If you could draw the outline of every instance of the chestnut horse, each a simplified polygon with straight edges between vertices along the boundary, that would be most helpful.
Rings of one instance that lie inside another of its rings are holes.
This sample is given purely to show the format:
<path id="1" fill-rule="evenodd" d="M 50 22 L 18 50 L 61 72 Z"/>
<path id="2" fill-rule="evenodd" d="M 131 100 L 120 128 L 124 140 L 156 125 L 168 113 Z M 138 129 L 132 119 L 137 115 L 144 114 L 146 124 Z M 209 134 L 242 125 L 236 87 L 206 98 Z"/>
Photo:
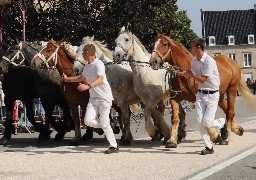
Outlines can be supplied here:
<path id="1" fill-rule="evenodd" d="M 54 41 L 52 38 L 47 44 L 47 46 L 42 49 L 34 58 L 32 62 L 32 67 L 35 68 L 55 68 L 59 71 L 59 75 L 64 73 L 68 76 L 73 76 L 73 67 L 74 59 L 70 58 L 65 54 L 64 50 L 60 47 L 62 42 L 60 41 Z M 62 93 L 63 93 L 65 97 L 72 114 L 75 127 L 75 136 L 72 142 L 74 146 L 75 145 L 79 145 L 78 144 L 81 139 L 80 119 L 79 116 L 78 105 L 82 106 L 81 107 L 82 113 L 84 116 L 86 108 L 86 107 L 89 100 L 89 92 L 87 91 L 79 92 L 77 89 L 78 83 L 62 83 Z M 91 133 L 88 138 L 91 139 Z M 85 136 L 86 138 L 86 133 Z"/>
<path id="2" fill-rule="evenodd" d="M 228 144 L 230 140 L 231 131 L 238 135 L 243 135 L 244 129 L 238 124 L 234 118 L 235 115 L 234 108 L 237 93 L 237 89 L 245 99 L 249 106 L 253 105 L 255 98 L 247 87 L 244 79 L 242 76 L 239 66 L 233 60 L 226 56 L 221 55 L 213 58 L 217 61 L 217 65 L 220 75 L 220 92 L 219 107 L 223 110 L 226 115 L 227 124 L 221 129 L 222 143 Z M 169 62 L 170 73 L 176 74 L 177 72 L 186 70 L 191 68 L 192 55 L 184 46 L 170 38 L 168 35 L 160 34 L 156 31 L 156 36 L 154 44 L 154 49 L 151 55 L 150 63 L 152 68 L 156 70 L 163 66 L 164 62 Z M 177 138 L 177 134 L 175 130 L 178 124 L 179 120 L 178 116 L 179 108 L 178 104 L 183 100 L 186 100 L 191 102 L 195 102 L 196 98 L 196 93 L 198 89 L 198 83 L 192 79 L 179 76 L 174 76 L 170 81 L 170 86 L 174 87 L 178 90 L 182 90 L 171 100 L 171 104 L 173 108 L 171 121 L 172 125 L 172 132 L 169 147 L 175 146 Z M 212 130 L 209 134 L 213 142 L 215 142 L 218 135 L 218 133 L 215 128 L 211 128 Z M 227 98 L 226 100 L 224 96 L 226 94 Z"/>

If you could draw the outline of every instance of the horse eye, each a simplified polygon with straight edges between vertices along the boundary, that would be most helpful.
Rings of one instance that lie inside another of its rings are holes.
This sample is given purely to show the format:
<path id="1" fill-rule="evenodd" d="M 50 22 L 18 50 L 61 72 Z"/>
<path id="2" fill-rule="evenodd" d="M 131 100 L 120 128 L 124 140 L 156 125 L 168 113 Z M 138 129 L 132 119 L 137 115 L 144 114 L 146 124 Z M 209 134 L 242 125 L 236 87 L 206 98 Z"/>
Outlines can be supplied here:
<path id="1" fill-rule="evenodd" d="M 124 40 L 127 42 L 130 40 L 127 38 Z"/>
<path id="2" fill-rule="evenodd" d="M 163 45 L 163 46 L 167 46 L 169 44 L 166 43 L 164 44 Z"/>

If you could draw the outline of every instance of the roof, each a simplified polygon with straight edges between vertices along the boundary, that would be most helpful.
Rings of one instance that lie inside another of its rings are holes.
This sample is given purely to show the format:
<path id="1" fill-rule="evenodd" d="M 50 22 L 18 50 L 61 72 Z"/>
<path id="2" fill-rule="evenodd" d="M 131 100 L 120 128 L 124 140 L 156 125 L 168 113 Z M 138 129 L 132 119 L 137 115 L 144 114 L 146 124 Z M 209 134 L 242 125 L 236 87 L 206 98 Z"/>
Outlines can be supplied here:
<path id="1" fill-rule="evenodd" d="M 235 39 L 235 44 L 248 44 L 248 35 L 250 34 L 254 34 L 255 36 L 256 20 L 256 14 L 254 9 L 250 9 L 248 10 L 240 10 L 218 11 L 201 11 L 202 22 L 203 26 L 203 38 L 207 39 L 210 36 L 215 36 L 216 44 L 217 45 L 227 45 L 228 43 L 228 36 L 230 35 L 234 35 Z"/>

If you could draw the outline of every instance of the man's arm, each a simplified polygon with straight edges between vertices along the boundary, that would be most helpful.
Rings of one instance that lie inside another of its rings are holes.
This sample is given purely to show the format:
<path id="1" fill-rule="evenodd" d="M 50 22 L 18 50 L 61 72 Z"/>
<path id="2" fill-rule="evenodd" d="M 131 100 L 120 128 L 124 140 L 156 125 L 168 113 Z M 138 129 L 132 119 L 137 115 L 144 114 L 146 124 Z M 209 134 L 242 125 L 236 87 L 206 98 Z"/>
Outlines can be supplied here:
<path id="1" fill-rule="evenodd" d="M 208 76 L 201 75 L 197 75 L 192 72 L 191 70 L 186 70 L 188 71 L 185 71 L 177 74 L 188 78 L 191 77 L 195 80 L 202 84 L 206 81 Z"/>
<path id="2" fill-rule="evenodd" d="M 86 84 L 87 82 L 83 75 L 68 77 L 67 76 L 67 75 L 63 73 L 62 78 L 64 82 L 81 82 Z"/>

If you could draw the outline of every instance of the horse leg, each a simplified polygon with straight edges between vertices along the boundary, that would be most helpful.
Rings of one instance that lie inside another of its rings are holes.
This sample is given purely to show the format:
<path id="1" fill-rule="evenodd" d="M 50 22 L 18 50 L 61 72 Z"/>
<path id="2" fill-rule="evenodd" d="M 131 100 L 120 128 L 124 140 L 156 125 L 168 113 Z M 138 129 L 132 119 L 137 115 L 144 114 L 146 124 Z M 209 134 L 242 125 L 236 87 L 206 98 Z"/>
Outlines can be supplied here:
<path id="1" fill-rule="evenodd" d="M 118 114 L 118 116 L 116 116 L 112 117 L 112 113 L 110 111 L 110 115 L 109 113 L 111 127 L 114 133 L 115 134 L 119 134 L 120 130 L 120 127 L 117 125 L 120 124 L 121 126 L 122 122 L 121 113 L 121 108 L 117 105 L 113 103 L 112 106 Z"/>
<path id="2" fill-rule="evenodd" d="M 4 99 L 5 104 L 6 108 L 6 120 L 4 124 L 5 128 L 4 135 L 0 140 L 0 144 L 2 145 L 6 145 L 10 143 L 12 131 L 12 127 L 13 119 L 12 119 L 14 103 L 15 100 L 10 97 L 6 95 Z"/>
<path id="3" fill-rule="evenodd" d="M 127 146 L 131 145 L 131 140 L 132 142 L 133 138 L 130 128 L 130 116 L 131 112 L 129 108 L 129 105 L 127 104 L 119 104 L 119 106 L 121 110 L 121 117 L 122 121 L 121 123 L 123 124 L 121 140 L 120 141 L 122 146 Z"/>
<path id="4" fill-rule="evenodd" d="M 168 141 L 165 147 L 168 148 L 176 148 L 177 146 L 178 141 L 177 136 L 178 132 L 179 116 L 179 109 L 180 105 L 179 105 L 180 103 L 175 100 L 171 99 L 170 101 L 172 110 L 171 123 L 172 124 L 171 131 L 171 137 Z"/>
<path id="5" fill-rule="evenodd" d="M 164 144 L 169 138 L 169 136 L 170 132 L 168 126 L 165 121 L 164 118 L 164 117 L 156 107 L 152 108 L 146 106 L 144 110 L 145 122 L 146 130 L 150 136 L 151 137 L 153 138 L 158 130 L 152 123 L 150 119 L 151 115 L 151 111 L 152 112 L 152 116 L 154 116 L 158 123 L 161 130 L 163 131 L 164 135 Z"/>
<path id="6" fill-rule="evenodd" d="M 179 115 L 179 119 L 178 134 L 178 143 L 180 143 L 182 139 L 186 137 L 186 133 L 185 128 L 186 127 L 185 120 L 186 113 L 183 108 L 180 102 L 179 104 L 179 111 L 180 109 Z"/>
<path id="7" fill-rule="evenodd" d="M 81 139 L 81 135 L 80 120 L 78 110 L 78 105 L 73 103 L 71 103 L 73 104 L 69 103 L 69 106 L 71 110 L 73 118 L 73 120 L 75 127 L 75 136 L 71 142 L 70 141 L 70 145 L 76 146 L 80 144 L 79 143 Z"/>
<path id="8" fill-rule="evenodd" d="M 48 98 L 40 98 L 42 105 L 45 111 L 45 123 L 43 132 L 39 135 L 39 137 L 38 141 L 41 142 L 49 140 L 51 132 L 49 129 L 49 125 L 50 123 L 52 124 L 54 128 L 56 128 L 56 124 L 53 118 L 53 116 L 52 116 L 55 105 L 51 102 L 50 101 Z M 57 129 L 56 129 L 57 131 L 59 130 Z"/>
<path id="9" fill-rule="evenodd" d="M 67 104 L 65 99 L 63 98 L 62 97 L 61 101 L 58 102 L 59 107 L 62 109 L 63 113 L 63 121 L 60 121 L 58 125 L 58 127 L 56 127 L 56 128 L 58 132 L 55 136 L 55 139 L 53 140 L 58 141 L 63 140 L 64 136 L 65 136 L 66 132 L 70 132 L 73 128 L 74 129 L 73 121 L 70 113 L 70 110 Z"/>
<path id="10" fill-rule="evenodd" d="M 33 105 L 33 99 L 27 99 L 23 101 L 25 102 L 24 103 L 26 108 L 26 114 L 30 123 L 31 123 L 35 131 L 39 132 L 40 134 L 43 131 L 44 127 L 44 125 L 42 124 L 37 123 L 34 116 Z"/>

